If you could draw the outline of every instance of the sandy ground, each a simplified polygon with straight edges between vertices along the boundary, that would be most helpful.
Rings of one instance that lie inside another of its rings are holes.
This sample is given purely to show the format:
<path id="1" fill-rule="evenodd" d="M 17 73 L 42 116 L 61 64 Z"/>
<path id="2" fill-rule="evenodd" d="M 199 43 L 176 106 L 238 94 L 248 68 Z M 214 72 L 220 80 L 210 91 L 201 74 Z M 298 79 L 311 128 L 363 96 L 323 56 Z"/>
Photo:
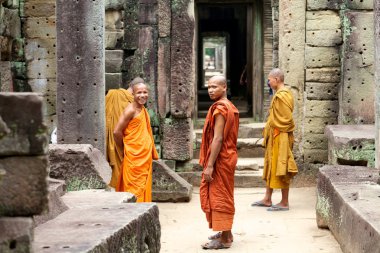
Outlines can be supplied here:
<path id="1" fill-rule="evenodd" d="M 342 253 L 340 247 L 329 230 L 318 229 L 315 219 L 315 212 L 316 192 L 315 188 L 290 188 L 290 211 L 268 212 L 264 207 L 251 207 L 250 205 L 253 201 L 261 199 L 265 190 L 260 188 L 240 189 L 235 189 L 235 203 L 236 211 L 233 229 L 234 242 L 231 248 L 222 250 L 222 252 L 254 253 L 259 252 L 274 253 Z M 199 193 L 199 188 L 194 188 L 193 197 L 190 203 L 159 203 L 160 219 L 162 228 L 161 247 L 161 252 L 180 253 L 208 252 L 201 248 L 201 244 L 207 241 L 207 237 L 215 232 L 208 229 L 204 213 L 200 210 Z M 273 197 L 274 203 L 279 202 L 281 195 L 280 191 L 275 191 Z"/>

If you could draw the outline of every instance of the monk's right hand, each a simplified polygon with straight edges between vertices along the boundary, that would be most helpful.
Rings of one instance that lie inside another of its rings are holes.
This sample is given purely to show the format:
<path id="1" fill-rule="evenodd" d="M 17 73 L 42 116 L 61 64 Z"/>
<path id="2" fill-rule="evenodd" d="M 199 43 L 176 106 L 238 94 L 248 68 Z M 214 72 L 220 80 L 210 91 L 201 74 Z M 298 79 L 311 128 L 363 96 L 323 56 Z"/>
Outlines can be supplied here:
<path id="1" fill-rule="evenodd" d="M 207 182 L 211 182 L 213 180 L 212 175 L 213 171 L 213 167 L 209 166 L 207 167 L 206 168 L 203 173 L 204 178 L 206 181 Z"/>

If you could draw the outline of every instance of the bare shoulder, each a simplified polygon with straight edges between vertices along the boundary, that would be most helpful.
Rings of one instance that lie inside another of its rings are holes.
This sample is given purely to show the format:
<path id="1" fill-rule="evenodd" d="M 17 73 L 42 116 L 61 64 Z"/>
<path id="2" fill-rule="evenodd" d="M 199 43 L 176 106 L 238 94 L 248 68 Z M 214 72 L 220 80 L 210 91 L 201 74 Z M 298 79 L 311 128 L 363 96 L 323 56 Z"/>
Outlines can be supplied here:
<path id="1" fill-rule="evenodd" d="M 136 111 L 136 109 L 132 103 L 130 104 L 124 109 L 123 113 L 124 117 L 130 118 L 134 118 L 133 117 Z"/>

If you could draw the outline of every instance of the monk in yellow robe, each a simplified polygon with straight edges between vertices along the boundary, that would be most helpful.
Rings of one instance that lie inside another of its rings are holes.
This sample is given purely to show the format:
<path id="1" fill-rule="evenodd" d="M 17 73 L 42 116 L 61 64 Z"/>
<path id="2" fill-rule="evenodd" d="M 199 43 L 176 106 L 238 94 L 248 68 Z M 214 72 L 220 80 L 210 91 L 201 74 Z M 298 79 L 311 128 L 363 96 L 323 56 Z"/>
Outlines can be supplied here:
<path id="1" fill-rule="evenodd" d="M 136 83 L 142 83 L 145 81 L 141 78 L 137 77 L 130 83 L 128 89 L 121 88 L 117 89 L 110 89 L 106 96 L 106 137 L 107 159 L 111 167 L 112 171 L 112 176 L 111 180 L 109 184 L 111 187 L 116 188 L 117 180 L 119 176 L 119 171 L 123 158 L 123 148 L 119 148 L 116 144 L 114 139 L 113 132 L 119 120 L 120 116 L 126 107 L 134 100 L 131 86 Z"/>
<path id="2" fill-rule="evenodd" d="M 226 97 L 227 86 L 226 79 L 222 76 L 215 76 L 208 80 L 208 92 L 211 99 L 215 101 L 213 105 L 209 109 L 204 126 L 202 140 L 199 164 L 203 167 L 202 179 L 200 189 L 200 195 L 201 207 L 205 214 L 210 228 L 219 232 L 209 237 L 210 241 L 201 246 L 205 249 L 216 249 L 229 248 L 233 242 L 232 227 L 235 210 L 234 203 L 234 179 L 235 169 L 238 157 L 237 152 L 237 140 L 239 124 L 239 113 L 237 109 Z"/>
<path id="3" fill-rule="evenodd" d="M 271 88 L 276 91 L 272 99 L 269 111 L 269 116 L 267 120 L 265 128 L 263 132 L 265 152 L 263 178 L 266 182 L 266 192 L 263 200 L 253 203 L 252 206 L 260 206 L 269 207 L 267 211 L 285 211 L 289 210 L 289 188 L 291 178 L 296 175 L 298 171 L 292 151 L 294 140 L 293 133 L 295 126 L 292 114 L 294 106 L 293 96 L 290 90 L 285 88 L 283 72 L 279 69 L 273 69 L 270 73 L 268 79 Z M 282 199 L 278 204 L 272 205 L 272 197 L 273 189 L 281 189 L 282 195 Z"/>
<path id="4" fill-rule="evenodd" d="M 139 83 L 132 86 L 134 97 L 134 101 L 125 108 L 114 130 L 114 136 L 116 144 L 119 148 L 124 148 L 124 156 L 121 167 L 119 176 L 116 187 L 116 191 L 121 192 L 130 192 L 136 196 L 138 202 L 152 202 L 152 159 L 158 159 L 158 155 L 155 147 L 151 128 L 149 115 L 144 106 L 148 98 L 148 87 L 143 83 Z"/>

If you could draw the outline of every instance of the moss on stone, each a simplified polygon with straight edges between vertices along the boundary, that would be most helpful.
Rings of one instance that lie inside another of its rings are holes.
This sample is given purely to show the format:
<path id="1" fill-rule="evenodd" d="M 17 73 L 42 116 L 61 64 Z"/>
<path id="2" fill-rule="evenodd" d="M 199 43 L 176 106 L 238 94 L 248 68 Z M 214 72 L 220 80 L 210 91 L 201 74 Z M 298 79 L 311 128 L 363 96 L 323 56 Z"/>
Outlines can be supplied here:
<path id="1" fill-rule="evenodd" d="M 375 146 L 372 142 L 365 141 L 356 146 L 348 147 L 347 148 L 333 149 L 332 151 L 335 158 L 341 158 L 346 160 L 350 160 L 357 161 L 363 160 L 368 162 L 367 165 L 369 167 L 375 167 Z"/>
<path id="2" fill-rule="evenodd" d="M 104 182 L 101 181 L 94 177 L 84 178 L 73 177 L 66 181 L 67 187 L 67 191 L 77 191 L 89 189 L 103 189 L 107 187 Z"/>
<path id="3" fill-rule="evenodd" d="M 319 194 L 318 193 L 317 199 L 316 210 L 319 215 L 324 219 L 326 220 L 328 219 L 330 215 L 330 211 L 331 209 L 330 204 L 328 198 L 325 197 Z"/>

